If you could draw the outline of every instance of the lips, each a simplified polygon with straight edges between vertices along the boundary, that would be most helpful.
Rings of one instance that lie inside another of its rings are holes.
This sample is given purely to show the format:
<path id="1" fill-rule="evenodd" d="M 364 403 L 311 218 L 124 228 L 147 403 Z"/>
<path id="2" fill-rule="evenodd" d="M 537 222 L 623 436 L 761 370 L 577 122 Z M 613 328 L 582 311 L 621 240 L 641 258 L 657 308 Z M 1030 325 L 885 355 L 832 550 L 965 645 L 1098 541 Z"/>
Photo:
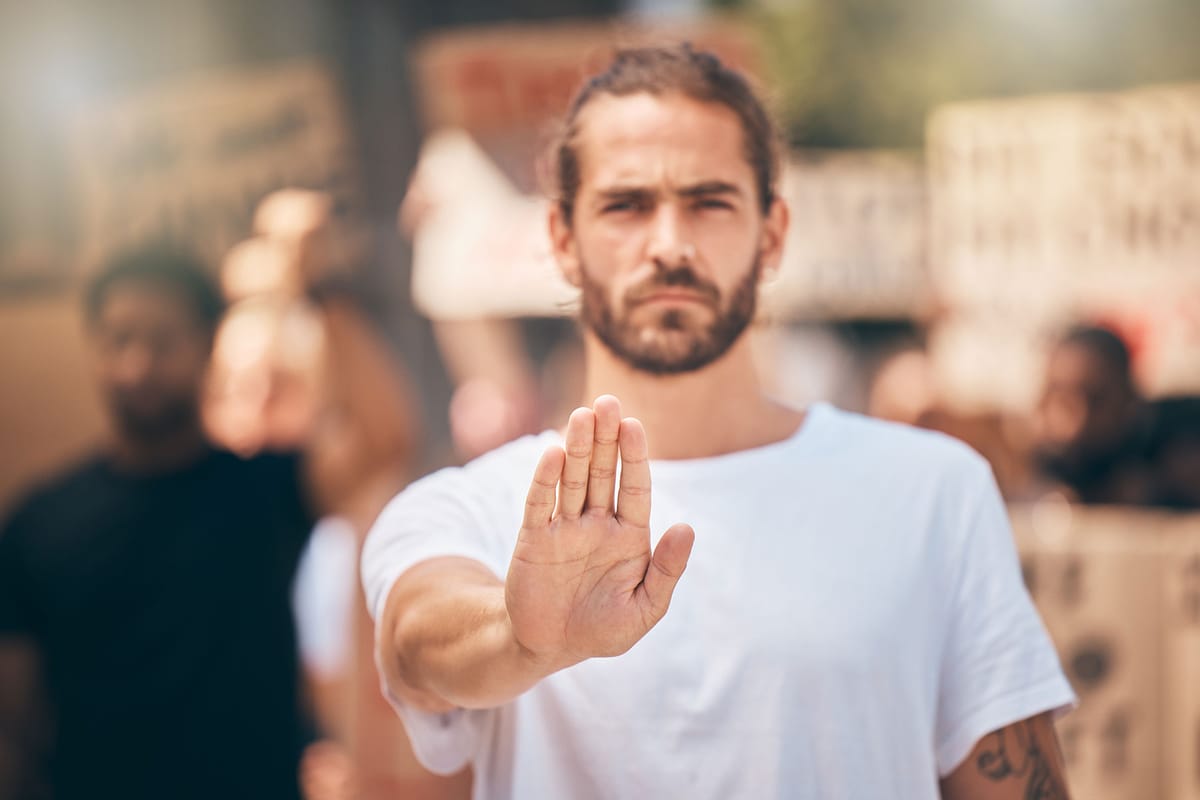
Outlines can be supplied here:
<path id="1" fill-rule="evenodd" d="M 668 303 L 695 303 L 708 306 L 716 306 L 719 294 L 714 290 L 710 290 L 700 287 L 665 286 L 661 285 L 641 288 L 630 293 L 626 302 L 627 306 L 630 307 L 657 302 Z"/>
<path id="2" fill-rule="evenodd" d="M 637 301 L 639 303 L 662 302 L 683 302 L 708 303 L 707 298 L 694 292 L 672 291 L 657 292 L 644 296 Z"/>

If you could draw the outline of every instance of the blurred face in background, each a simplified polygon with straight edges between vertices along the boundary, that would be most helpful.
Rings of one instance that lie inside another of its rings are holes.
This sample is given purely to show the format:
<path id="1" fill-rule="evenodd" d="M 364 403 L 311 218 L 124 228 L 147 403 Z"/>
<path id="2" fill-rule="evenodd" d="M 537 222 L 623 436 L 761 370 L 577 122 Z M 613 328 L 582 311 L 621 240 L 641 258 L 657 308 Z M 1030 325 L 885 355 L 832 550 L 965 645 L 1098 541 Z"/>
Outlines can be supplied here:
<path id="1" fill-rule="evenodd" d="M 187 300 L 176 290 L 153 281 L 120 281 L 111 287 L 90 323 L 95 378 L 119 434 L 135 441 L 151 441 L 197 425 L 199 399 L 207 366 L 211 334 Z"/>
<path id="2" fill-rule="evenodd" d="M 1093 350 L 1085 346 L 1067 343 L 1056 348 L 1049 359 L 1044 389 L 1037 411 L 1038 452 L 1045 458 L 1072 468 L 1084 468 L 1091 462 L 1105 459 L 1119 451 L 1129 437 L 1137 409 L 1137 397 L 1130 378 Z"/>
<path id="3" fill-rule="evenodd" d="M 738 116 L 723 105 L 698 101 L 674 92 L 658 96 L 642 93 L 625 96 L 599 95 L 581 111 L 577 144 L 580 164 L 580 182 L 570 221 L 556 210 L 551 223 L 558 260 L 567 278 L 582 289 L 582 317 L 587 328 L 613 354 L 636 369 L 655 374 L 676 374 L 700 369 L 723 355 L 753 320 L 759 276 L 777 265 L 787 212 L 777 200 L 767 215 L 762 214 L 754 172 L 746 158 L 743 131 Z"/>

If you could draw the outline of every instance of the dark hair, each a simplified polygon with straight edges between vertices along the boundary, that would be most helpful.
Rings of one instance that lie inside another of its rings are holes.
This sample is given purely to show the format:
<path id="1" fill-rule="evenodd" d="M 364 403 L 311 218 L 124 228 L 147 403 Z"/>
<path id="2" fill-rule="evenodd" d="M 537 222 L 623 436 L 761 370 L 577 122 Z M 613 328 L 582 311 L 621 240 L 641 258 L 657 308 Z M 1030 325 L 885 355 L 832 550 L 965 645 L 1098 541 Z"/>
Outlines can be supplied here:
<path id="1" fill-rule="evenodd" d="M 571 102 L 555 154 L 555 175 L 559 206 L 567 222 L 571 221 L 580 179 L 579 159 L 575 149 L 579 114 L 598 93 L 624 96 L 643 92 L 656 95 L 675 91 L 695 100 L 725 105 L 736 114 L 743 128 L 745 155 L 755 174 L 761 209 L 766 214 L 775 198 L 779 169 L 779 148 L 775 125 L 763 104 L 742 75 L 726 66 L 712 53 L 694 50 L 687 42 L 675 46 L 620 49 L 607 69 L 587 80 Z"/>
<path id="2" fill-rule="evenodd" d="M 1073 346 L 1080 347 L 1092 353 L 1106 363 L 1119 375 L 1131 381 L 1131 358 L 1129 350 L 1123 339 L 1114 331 L 1106 327 L 1094 325 L 1078 325 L 1069 329 L 1059 340 L 1059 346 Z"/>
<path id="3" fill-rule="evenodd" d="M 153 245 L 122 253 L 111 260 L 90 281 L 84 294 L 84 309 L 88 323 L 94 323 L 99 317 L 110 292 L 115 286 L 128 283 L 155 284 L 175 292 L 187 302 L 204 328 L 212 332 L 224 312 L 224 303 L 217 287 L 200 262 L 191 255 L 171 247 Z"/>

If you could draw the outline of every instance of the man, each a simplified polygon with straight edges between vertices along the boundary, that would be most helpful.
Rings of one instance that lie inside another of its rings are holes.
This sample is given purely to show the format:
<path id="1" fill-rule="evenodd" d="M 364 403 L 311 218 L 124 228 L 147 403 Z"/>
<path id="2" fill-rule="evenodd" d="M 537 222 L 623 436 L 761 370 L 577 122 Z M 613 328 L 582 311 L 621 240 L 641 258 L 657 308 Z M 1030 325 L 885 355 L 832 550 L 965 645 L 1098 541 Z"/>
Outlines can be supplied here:
<path id="1" fill-rule="evenodd" d="M 555 255 L 567 277 L 581 289 L 590 406 L 572 412 L 565 429 L 515 441 L 460 469 L 439 472 L 412 485 L 383 512 L 364 548 L 363 571 L 385 685 L 424 764 L 438 772 L 474 766 L 477 798 L 971 798 L 1066 797 L 1050 714 L 1074 701 L 1048 638 L 1022 586 L 1003 507 L 984 461 L 951 440 L 817 406 L 801 413 L 763 395 L 745 334 L 762 274 L 778 269 L 787 222 L 767 114 L 739 76 L 689 47 L 625 51 L 574 100 L 558 157 L 559 201 L 549 217 Z"/>
<path id="2" fill-rule="evenodd" d="M 1052 348 L 1047 364 L 1043 391 L 1035 415 L 1035 463 L 1044 480 L 1055 482 L 1080 503 L 1146 505 L 1153 497 L 1146 457 L 1151 422 L 1132 376 L 1129 351 L 1119 336 L 1105 327 L 1082 325 L 1067 331 Z"/>
<path id="3" fill-rule="evenodd" d="M 30 495 L 0 530 L 0 660 L 9 670 L 23 652 L 40 663 L 55 724 L 48 772 L 54 798 L 297 798 L 298 760 L 310 734 L 300 709 L 297 652 L 288 593 L 299 555 L 314 521 L 311 495 L 332 499 L 327 481 L 320 480 L 321 453 L 263 453 L 247 460 L 210 446 L 200 421 L 201 393 L 222 300 L 198 264 L 173 251 L 146 249 L 118 258 L 92 281 L 84 305 L 97 381 L 113 424 L 113 439 L 104 452 Z M 357 314 L 342 296 L 315 293 L 342 361 L 361 364 Z M 388 406 L 390 422 L 374 419 L 375 471 L 393 470 L 407 458 L 407 428 Z M 15 755 L 8 717 L 0 732 L 0 757 L 28 762 L 35 753 Z"/>

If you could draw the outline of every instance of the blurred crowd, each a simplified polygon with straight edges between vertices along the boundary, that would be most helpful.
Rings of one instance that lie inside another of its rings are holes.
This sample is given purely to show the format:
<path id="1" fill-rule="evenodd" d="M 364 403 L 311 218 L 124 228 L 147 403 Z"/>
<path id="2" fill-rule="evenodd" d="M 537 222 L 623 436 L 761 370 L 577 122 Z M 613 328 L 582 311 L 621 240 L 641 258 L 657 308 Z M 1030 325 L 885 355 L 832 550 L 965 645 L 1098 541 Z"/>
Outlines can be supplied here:
<path id="1" fill-rule="evenodd" d="M 1139 506 L 1181 510 L 1200 508 L 1200 397 L 1184 395 L 1147 399 L 1138 385 L 1129 347 L 1114 328 L 1080 323 L 1062 332 L 1048 348 L 1038 401 L 1029 415 L 1012 417 L 997 414 L 957 415 L 938 399 L 935 381 L 925 353 L 918 349 L 904 349 L 885 359 L 874 376 L 867 408 L 872 415 L 946 432 L 969 443 L 989 459 L 1005 496 L 1011 502 L 1031 502 L 1053 494 L 1081 504 Z"/>
<path id="2" fill-rule="evenodd" d="M 227 254 L 214 281 L 190 255 L 164 246 L 143 248 L 115 258 L 89 282 L 84 311 L 100 389 L 112 425 L 112 444 L 95 458 L 36 489 L 10 511 L 0 538 L 0 666 L 4 674 L 0 797 L 216 796 L 223 768 L 233 763 L 259 797 L 466 796 L 469 774 L 421 785 L 399 724 L 377 692 L 370 627 L 358 595 L 357 556 L 366 531 L 387 500 L 431 463 L 421 438 L 419 388 L 365 311 L 355 272 L 362 240 L 319 191 L 286 190 L 268 196 L 255 214 L 254 235 Z M 958 414 L 944 402 L 918 335 L 874 348 L 858 411 L 962 438 L 990 459 L 1006 498 L 1017 503 L 1058 496 L 1074 503 L 1200 509 L 1200 397 L 1144 398 L 1128 346 L 1112 328 L 1081 324 L 1063 332 L 1048 350 L 1040 398 L 1028 417 Z M 438 323 L 434 332 L 456 389 L 446 410 L 453 449 L 440 460 L 467 461 L 515 437 L 560 424 L 580 393 L 579 341 L 570 321 L 477 319 Z M 178 652 L 154 652 L 160 626 L 177 626 Z M 155 767 L 127 763 L 131 740 L 155 755 Z M 178 730 L 179 741 L 142 743 L 145 730 Z M 111 580 L 100 600 L 71 588 Z M 187 760 L 208 749 L 214 769 Z M 214 546 L 211 526 L 234 537 Z M 270 665 L 279 672 L 256 674 L 249 664 Z"/>
<path id="3" fill-rule="evenodd" d="M 787 313 L 766 309 L 750 331 L 771 394 L 798 408 L 818 402 L 959 438 L 988 459 L 1006 502 L 1023 510 L 1081 505 L 1187 513 L 1200 510 L 1200 394 L 1164 392 L 1146 378 L 1137 336 L 1104 315 L 1145 304 L 1118 279 L 1135 271 L 1157 301 L 1186 305 L 1190 342 L 1200 343 L 1199 284 L 1186 273 L 1197 249 L 1200 86 L 1061 100 L 976 108 L 966 98 L 1174 83 L 1195 78 L 1194 0 L 1119 1 L 1096 15 L 1054 9 L 1042 20 L 1011 4 L 612 0 L 297 3 L 119 4 L 112 8 L 70 0 L 15 10 L 0 23 L 0 88 L 19 114 L 0 128 L 0 168 L 11 191 L 0 203 L 0 316 L 51 298 L 80 318 L 89 373 L 63 359 L 48 342 L 0 333 L 0 356 L 18 352 L 43 369 L 2 380 L 4 430 L 38 428 L 6 450 L 0 477 L 0 800 L 469 798 L 472 775 L 432 776 L 417 763 L 399 719 L 382 695 L 359 573 L 362 543 L 381 510 L 406 485 L 439 467 L 470 461 L 518 437 L 560 427 L 584 398 L 583 344 L 548 250 L 538 174 L 545 127 L 575 89 L 581 61 L 608 53 L 616 21 L 687 11 L 682 31 L 766 80 L 788 126 L 792 215 L 794 263 L 817 276 L 791 284 Z M 945 384 L 933 331 L 956 313 L 969 322 L 991 307 L 1017 340 L 1055 320 L 1024 403 L 967 404 Z M 60 419 L 93 404 L 54 397 L 90 382 L 101 402 L 104 438 L 72 464 L 55 462 L 99 422 Z M 959 246 L 972 303 L 938 297 L 933 261 Z M 1095 305 L 1075 304 L 1080 287 L 1109 270 Z M 964 118 L 930 113 L 962 104 Z M 707 15 L 742 8 L 746 18 Z"/>

